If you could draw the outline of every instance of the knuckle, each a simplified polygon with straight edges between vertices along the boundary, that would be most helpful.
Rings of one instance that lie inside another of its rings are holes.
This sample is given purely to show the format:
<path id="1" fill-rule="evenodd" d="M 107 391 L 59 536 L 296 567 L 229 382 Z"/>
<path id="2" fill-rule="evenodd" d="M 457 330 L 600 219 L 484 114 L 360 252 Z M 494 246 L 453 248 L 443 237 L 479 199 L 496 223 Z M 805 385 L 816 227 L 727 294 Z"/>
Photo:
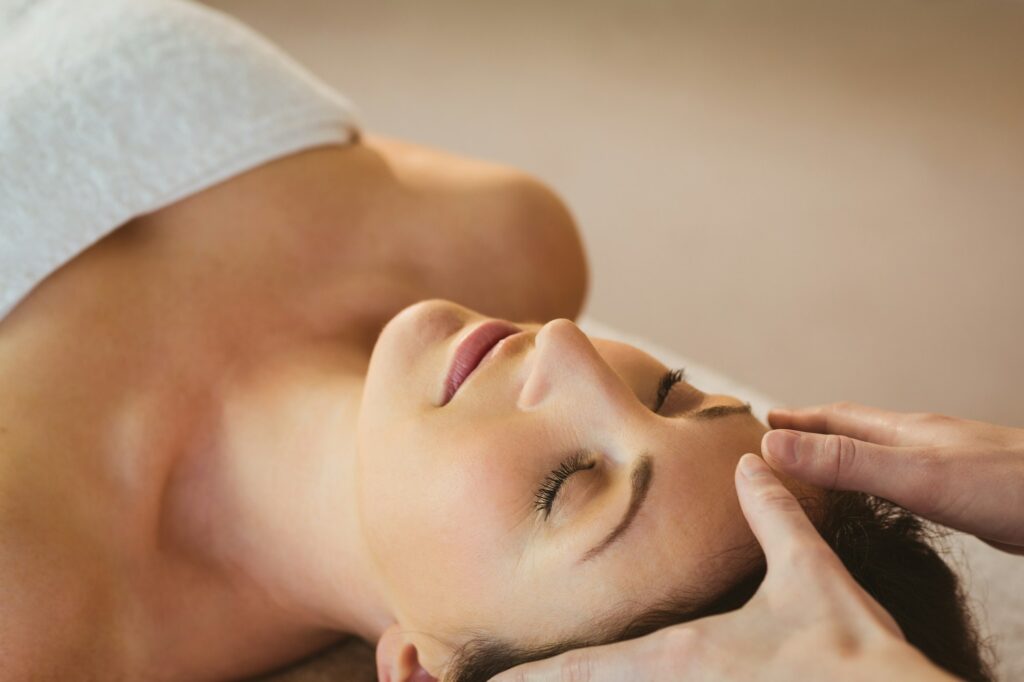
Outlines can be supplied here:
<path id="1" fill-rule="evenodd" d="M 859 407 L 857 404 L 849 401 L 842 401 L 827 405 L 824 410 L 824 431 L 827 433 L 835 433 L 841 431 L 841 426 L 842 418 L 856 412 Z"/>
<path id="2" fill-rule="evenodd" d="M 928 444 L 935 445 L 953 439 L 959 439 L 963 431 L 965 420 L 947 415 L 928 412 L 930 413 L 920 413 L 919 421 L 915 423 L 916 429 L 916 441 L 921 444 Z"/>
<path id="3" fill-rule="evenodd" d="M 857 441 L 845 435 L 830 434 L 824 437 L 822 445 L 822 452 L 833 467 L 832 488 L 836 488 L 846 478 L 855 471 L 859 452 Z"/>
<path id="4" fill-rule="evenodd" d="M 946 460 L 942 451 L 937 448 L 923 448 L 914 452 L 914 463 L 913 476 L 915 480 L 914 489 L 919 492 L 913 496 L 913 509 L 915 513 L 926 516 L 932 516 L 941 512 L 948 501 L 951 480 L 946 465 Z"/>
<path id="5" fill-rule="evenodd" d="M 934 422 L 936 418 L 940 416 L 934 413 L 928 412 L 912 412 L 905 415 L 905 419 L 909 423 L 917 425 L 926 425 Z"/>
<path id="6" fill-rule="evenodd" d="M 912 443 L 916 440 L 915 436 L 918 432 L 922 424 L 920 413 L 910 413 L 900 415 L 891 425 L 889 429 L 890 442 L 899 445 L 904 445 Z"/>

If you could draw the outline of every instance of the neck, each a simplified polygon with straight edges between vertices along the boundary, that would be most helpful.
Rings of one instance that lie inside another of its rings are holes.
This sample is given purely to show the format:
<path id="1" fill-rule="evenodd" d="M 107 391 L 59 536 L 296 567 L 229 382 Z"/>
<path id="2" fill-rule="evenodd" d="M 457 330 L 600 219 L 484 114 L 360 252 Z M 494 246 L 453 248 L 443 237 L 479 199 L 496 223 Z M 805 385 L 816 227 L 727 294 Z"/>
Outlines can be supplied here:
<path id="1" fill-rule="evenodd" d="M 369 354 L 338 343 L 322 343 L 290 348 L 288 357 L 264 357 L 239 369 L 223 388 L 222 408 L 208 446 L 183 455 L 168 485 L 165 529 L 169 543 L 242 600 L 259 603 L 268 623 L 321 638 L 327 633 L 352 634 L 374 642 L 391 620 L 364 549 L 356 506 L 355 435 L 359 402 Z"/>

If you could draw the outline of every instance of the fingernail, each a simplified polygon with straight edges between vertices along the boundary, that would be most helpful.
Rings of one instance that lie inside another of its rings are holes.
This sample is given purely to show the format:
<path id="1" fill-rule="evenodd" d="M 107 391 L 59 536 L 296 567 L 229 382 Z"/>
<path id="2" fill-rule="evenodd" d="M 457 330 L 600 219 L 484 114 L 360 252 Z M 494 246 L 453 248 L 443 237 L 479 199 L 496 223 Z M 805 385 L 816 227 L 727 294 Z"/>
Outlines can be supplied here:
<path id="1" fill-rule="evenodd" d="M 762 476 L 766 473 L 767 467 L 761 458 L 756 455 L 751 453 L 747 453 L 742 456 L 739 462 L 739 469 L 746 479 L 753 479 Z"/>
<path id="2" fill-rule="evenodd" d="M 797 444 L 800 437 L 798 433 L 791 430 L 783 429 L 770 431 L 766 434 L 763 447 L 766 456 L 770 454 L 772 459 L 780 464 L 791 465 L 797 461 Z"/>

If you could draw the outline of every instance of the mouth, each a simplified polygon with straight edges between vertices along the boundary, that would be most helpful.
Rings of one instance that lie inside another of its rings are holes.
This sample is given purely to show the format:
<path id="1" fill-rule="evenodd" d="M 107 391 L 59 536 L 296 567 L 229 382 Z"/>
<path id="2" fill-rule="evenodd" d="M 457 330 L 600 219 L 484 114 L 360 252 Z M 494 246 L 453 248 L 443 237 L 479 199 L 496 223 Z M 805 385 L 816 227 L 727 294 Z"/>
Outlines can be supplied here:
<path id="1" fill-rule="evenodd" d="M 459 343 L 445 380 L 444 397 L 440 405 L 447 404 L 470 375 L 501 340 L 523 330 L 509 323 L 499 320 L 489 320 L 479 325 Z"/>

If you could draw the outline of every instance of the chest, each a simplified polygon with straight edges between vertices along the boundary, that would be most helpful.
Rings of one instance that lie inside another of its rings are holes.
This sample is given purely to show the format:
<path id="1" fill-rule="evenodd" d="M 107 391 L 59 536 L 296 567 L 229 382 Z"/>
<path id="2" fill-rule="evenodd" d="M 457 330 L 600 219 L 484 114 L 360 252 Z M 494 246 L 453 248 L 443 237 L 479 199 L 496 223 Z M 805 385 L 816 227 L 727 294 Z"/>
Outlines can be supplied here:
<path id="1" fill-rule="evenodd" d="M 169 371 L 154 373 L 163 344 L 157 318 L 174 314 L 174 306 L 152 311 L 144 287 L 131 286 L 138 273 L 132 257 L 149 258 L 129 231 L 95 247 L 45 280 L 0 326 L 0 508 L 0 669 L 12 679 L 67 679 L 70 671 L 98 671 L 96 679 L 115 679 L 136 655 L 131 627 L 145 557 L 156 514 L 155 494 L 179 430 L 171 416 L 176 410 L 171 402 L 153 400 L 152 388 L 173 378 L 176 360 L 163 360 Z M 183 395 L 173 399 L 184 406 L 190 397 Z"/>

